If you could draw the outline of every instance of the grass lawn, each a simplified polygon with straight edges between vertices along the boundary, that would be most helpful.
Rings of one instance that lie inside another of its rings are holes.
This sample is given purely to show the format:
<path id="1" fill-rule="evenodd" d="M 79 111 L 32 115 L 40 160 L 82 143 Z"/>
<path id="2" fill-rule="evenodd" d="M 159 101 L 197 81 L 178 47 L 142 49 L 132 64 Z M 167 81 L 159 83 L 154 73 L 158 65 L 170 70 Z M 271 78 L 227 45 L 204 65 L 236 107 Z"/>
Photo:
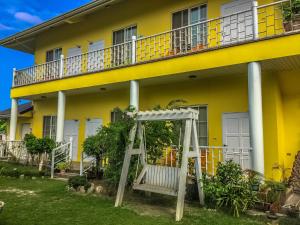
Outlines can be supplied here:
<path id="1" fill-rule="evenodd" d="M 77 193 L 73 193 L 66 191 L 66 182 L 57 181 L 46 179 L 38 179 L 34 180 L 28 179 L 0 178 L 0 200 L 4 201 L 6 205 L 0 216 L 0 225 L 74 225 L 88 224 L 89 225 L 116 225 L 120 224 L 125 225 L 133 225 L 137 224 L 150 225 L 154 224 L 159 225 L 175 224 L 174 220 L 173 214 L 160 214 L 154 210 L 151 214 L 143 213 L 144 205 L 132 200 L 127 200 L 125 206 L 121 208 L 114 208 L 114 199 L 92 195 L 81 195 Z M 187 207 L 183 221 L 176 224 L 183 224 L 187 225 L 194 224 L 211 224 L 215 225 L 232 224 L 236 225 L 243 224 L 248 225 L 259 224 L 267 224 L 267 220 L 260 218 L 248 217 L 234 218 L 230 215 L 196 207 Z M 287 221 L 281 224 L 298 224 L 291 221 Z M 151 207 L 156 209 L 156 206 Z"/>

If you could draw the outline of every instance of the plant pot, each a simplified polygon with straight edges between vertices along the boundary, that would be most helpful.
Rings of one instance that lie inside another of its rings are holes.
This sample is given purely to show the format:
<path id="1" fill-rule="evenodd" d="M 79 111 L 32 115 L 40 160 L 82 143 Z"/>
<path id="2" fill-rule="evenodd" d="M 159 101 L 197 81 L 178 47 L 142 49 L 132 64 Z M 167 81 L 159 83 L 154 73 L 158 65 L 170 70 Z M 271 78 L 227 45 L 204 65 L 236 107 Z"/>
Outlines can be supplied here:
<path id="1" fill-rule="evenodd" d="M 252 188 L 252 191 L 254 191 L 258 192 L 259 190 L 259 184 L 253 184 L 251 188 Z"/>

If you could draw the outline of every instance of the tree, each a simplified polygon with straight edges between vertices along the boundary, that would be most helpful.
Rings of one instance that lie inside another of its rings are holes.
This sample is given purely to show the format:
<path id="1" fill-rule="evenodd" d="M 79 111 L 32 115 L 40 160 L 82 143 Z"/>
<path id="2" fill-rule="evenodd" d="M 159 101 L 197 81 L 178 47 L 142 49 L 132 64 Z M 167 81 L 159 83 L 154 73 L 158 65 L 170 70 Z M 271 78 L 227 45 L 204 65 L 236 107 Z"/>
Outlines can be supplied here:
<path id="1" fill-rule="evenodd" d="M 100 168 L 99 170 L 100 164 L 100 160 L 101 162 L 104 151 L 105 134 L 106 133 L 99 131 L 96 135 L 88 137 L 84 142 L 83 145 L 83 151 L 89 156 L 95 157 L 96 161 L 96 175 L 99 179 L 100 173 Z"/>
<path id="2" fill-rule="evenodd" d="M 0 120 L 0 133 L 6 133 L 7 127 L 7 121 L 3 120 Z"/>

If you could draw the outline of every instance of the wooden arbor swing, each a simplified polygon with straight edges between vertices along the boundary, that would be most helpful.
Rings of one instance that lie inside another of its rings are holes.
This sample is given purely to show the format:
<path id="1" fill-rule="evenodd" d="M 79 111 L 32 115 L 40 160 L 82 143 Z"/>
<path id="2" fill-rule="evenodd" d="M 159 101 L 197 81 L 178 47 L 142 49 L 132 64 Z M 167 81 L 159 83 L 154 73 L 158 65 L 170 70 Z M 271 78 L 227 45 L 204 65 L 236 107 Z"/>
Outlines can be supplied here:
<path id="1" fill-rule="evenodd" d="M 185 194 L 186 190 L 186 184 L 188 168 L 188 158 L 195 158 L 195 166 L 200 204 L 204 204 L 204 197 L 202 189 L 202 181 L 201 162 L 199 150 L 196 122 L 198 119 L 198 111 L 191 109 L 181 109 L 177 110 L 167 110 L 138 112 L 135 114 L 136 120 L 134 125 L 130 132 L 129 137 L 130 142 L 126 150 L 116 199 L 115 203 L 115 207 L 121 206 L 127 179 L 130 162 L 132 155 L 139 155 L 141 163 L 143 167 L 133 184 L 133 189 L 140 190 L 174 196 L 177 196 L 176 221 L 180 221 L 183 215 Z M 145 139 L 142 124 L 143 121 L 162 121 L 164 120 L 180 120 L 185 121 L 185 125 L 183 146 L 183 150 L 181 160 L 181 168 L 174 167 L 151 165 L 147 164 L 146 156 Z M 134 149 L 133 146 L 137 135 L 140 141 L 139 149 Z M 190 151 L 191 144 L 193 150 Z"/>

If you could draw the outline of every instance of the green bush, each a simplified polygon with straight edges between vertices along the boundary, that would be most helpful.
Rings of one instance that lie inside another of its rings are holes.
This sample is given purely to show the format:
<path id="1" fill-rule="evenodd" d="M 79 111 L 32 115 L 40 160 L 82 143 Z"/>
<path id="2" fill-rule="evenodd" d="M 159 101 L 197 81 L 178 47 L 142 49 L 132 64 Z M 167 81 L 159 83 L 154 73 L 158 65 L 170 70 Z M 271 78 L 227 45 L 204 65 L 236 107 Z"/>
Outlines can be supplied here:
<path id="1" fill-rule="evenodd" d="M 8 163 L 0 162 L 0 176 L 19 177 L 20 175 L 24 175 L 25 177 L 29 177 L 29 178 L 33 177 L 50 176 L 48 175 L 50 174 L 45 171 L 38 171 L 35 167 L 25 166 L 20 164 L 12 163 Z"/>
<path id="2" fill-rule="evenodd" d="M 90 184 L 85 176 L 74 176 L 69 178 L 68 183 L 69 187 L 71 187 L 75 189 L 79 188 L 80 186 L 84 186 L 85 190 L 87 190 L 90 186 Z"/>
<path id="3" fill-rule="evenodd" d="M 229 161 L 224 163 L 219 163 L 216 174 L 217 175 L 212 177 L 204 176 L 203 182 L 204 184 L 205 202 L 210 206 L 214 206 L 220 208 L 228 208 L 232 211 L 234 216 L 239 217 L 240 212 L 243 212 L 254 205 L 257 200 L 257 193 L 252 190 L 251 183 L 248 178 L 244 175 L 240 166 L 232 161 Z"/>

